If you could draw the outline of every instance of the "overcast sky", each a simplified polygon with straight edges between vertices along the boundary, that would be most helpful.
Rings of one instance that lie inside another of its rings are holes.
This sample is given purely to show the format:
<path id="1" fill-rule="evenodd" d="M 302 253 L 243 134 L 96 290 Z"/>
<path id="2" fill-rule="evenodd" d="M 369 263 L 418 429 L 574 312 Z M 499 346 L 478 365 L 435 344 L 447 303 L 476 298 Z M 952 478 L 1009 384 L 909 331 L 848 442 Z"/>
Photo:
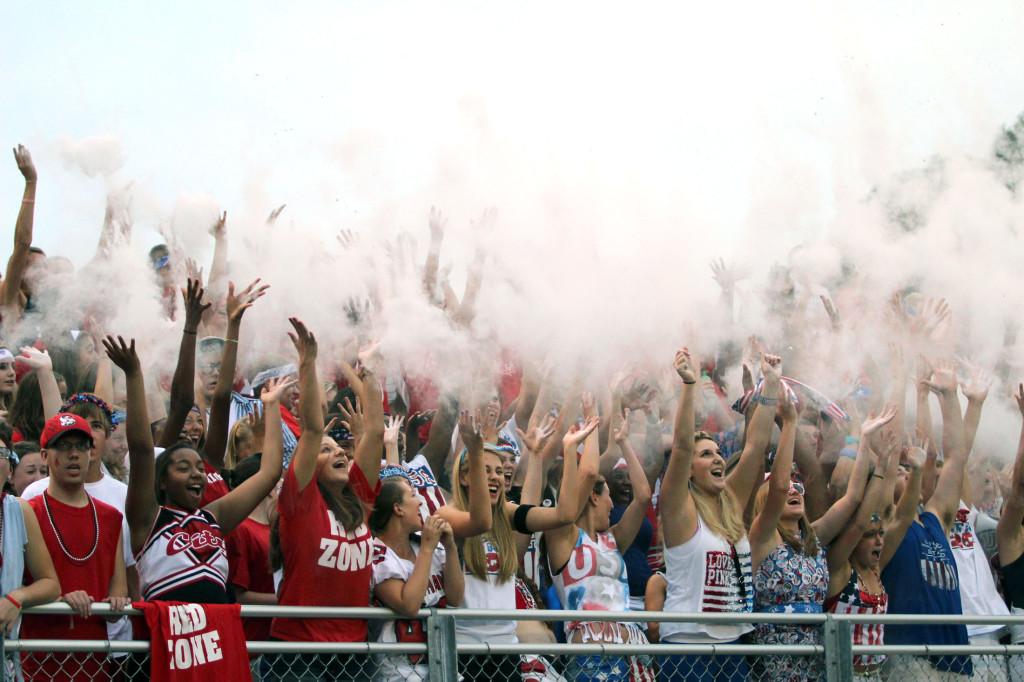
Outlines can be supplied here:
<path id="1" fill-rule="evenodd" d="M 312 231 L 420 224 L 430 203 L 442 204 L 459 219 L 494 203 L 507 215 L 560 214 L 589 222 L 597 211 L 607 218 L 600 229 L 621 225 L 633 230 L 688 214 L 695 229 L 712 228 L 725 245 L 750 229 L 754 209 L 778 201 L 801 218 L 792 229 L 809 234 L 830 221 L 838 198 L 863 195 L 877 182 L 940 155 L 984 156 L 996 131 L 1023 110 L 1024 4 L 1010 0 L 981 3 L 617 3 L 211 2 L 94 2 L 6 2 L 0 10 L 0 129 L 6 147 L 25 142 L 39 165 L 36 243 L 83 263 L 96 236 L 108 187 L 136 181 L 139 249 L 156 242 L 152 227 L 178 209 L 195 221 L 219 206 L 249 219 L 287 201 L 290 221 Z M 22 184 L 8 151 L 0 167 L 0 205 L 6 206 L 5 242 L 13 226 Z M 87 177 L 80 164 L 106 166 L 108 177 Z"/>

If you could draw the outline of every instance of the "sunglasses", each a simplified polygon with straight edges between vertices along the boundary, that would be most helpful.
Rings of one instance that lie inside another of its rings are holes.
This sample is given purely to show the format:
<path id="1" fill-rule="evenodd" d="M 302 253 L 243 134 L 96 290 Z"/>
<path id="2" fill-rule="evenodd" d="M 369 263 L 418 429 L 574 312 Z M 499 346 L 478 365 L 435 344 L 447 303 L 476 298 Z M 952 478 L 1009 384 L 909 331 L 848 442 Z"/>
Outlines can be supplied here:
<path id="1" fill-rule="evenodd" d="M 792 481 L 790 485 L 789 491 L 801 495 L 805 494 L 805 489 L 804 485 L 800 482 Z"/>

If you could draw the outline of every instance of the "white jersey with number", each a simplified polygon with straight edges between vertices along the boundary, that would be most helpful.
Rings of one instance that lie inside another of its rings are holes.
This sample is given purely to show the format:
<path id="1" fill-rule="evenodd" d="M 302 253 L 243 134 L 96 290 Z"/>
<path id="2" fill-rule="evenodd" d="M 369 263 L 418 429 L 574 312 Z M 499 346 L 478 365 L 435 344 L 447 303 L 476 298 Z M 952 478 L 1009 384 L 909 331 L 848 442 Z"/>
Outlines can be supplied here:
<path id="1" fill-rule="evenodd" d="M 427 663 L 424 655 L 378 655 L 378 669 L 375 679 L 379 682 L 403 682 L 407 680 L 426 680 L 428 676 Z M 407 583 L 414 570 L 414 562 L 402 558 L 389 547 L 378 539 L 373 540 L 373 587 L 394 578 Z M 425 621 L 418 619 L 398 619 L 382 622 L 377 641 L 383 643 L 426 643 Z M 445 549 L 439 545 L 434 550 L 426 593 L 420 608 L 446 607 L 443 576 L 446 554 Z M 419 557 L 420 545 L 415 540 L 412 544 L 414 553 Z"/>
<path id="2" fill-rule="evenodd" d="M 698 516 L 698 526 L 694 536 L 682 544 L 664 549 L 666 579 L 668 584 L 664 612 L 699 613 L 750 613 L 753 609 L 753 593 L 750 546 L 746 535 L 733 545 L 707 528 Z M 754 628 L 750 623 L 725 624 L 666 622 L 661 624 L 661 639 L 666 642 L 687 643 L 726 642 L 736 640 Z"/>
<path id="3" fill-rule="evenodd" d="M 986 555 L 978 538 L 970 518 L 973 511 L 962 500 L 949 533 L 950 547 L 956 563 L 959 582 L 961 604 L 964 615 L 984 615 L 1003 616 L 1010 614 L 997 590 Z M 1002 630 L 1002 625 L 982 625 L 967 625 L 968 636 L 974 636 L 993 633 Z"/>

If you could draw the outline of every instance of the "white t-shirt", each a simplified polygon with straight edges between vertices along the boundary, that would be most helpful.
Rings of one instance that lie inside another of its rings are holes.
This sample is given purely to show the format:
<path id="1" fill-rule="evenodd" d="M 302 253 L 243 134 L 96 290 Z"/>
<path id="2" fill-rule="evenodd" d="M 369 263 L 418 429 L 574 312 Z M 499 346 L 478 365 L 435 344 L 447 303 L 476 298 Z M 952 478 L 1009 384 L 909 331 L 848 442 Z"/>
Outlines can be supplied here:
<path id="1" fill-rule="evenodd" d="M 464 542 L 483 542 L 486 556 L 487 580 L 482 580 L 473 574 L 464 565 L 465 583 L 463 606 L 468 609 L 503 610 L 516 610 L 515 576 L 503 583 L 499 583 L 500 564 L 496 548 L 484 535 L 468 539 Z M 517 643 L 516 630 L 516 621 L 510 620 L 485 621 L 481 620 L 456 620 L 456 630 L 457 640 L 461 642 L 483 643 L 487 642 L 502 643 Z"/>
<path id="2" fill-rule="evenodd" d="M 978 539 L 971 518 L 978 512 L 972 507 L 968 507 L 962 500 L 949 534 L 950 547 L 956 563 L 960 586 L 961 605 L 964 615 L 993 615 L 1000 616 L 1009 615 L 1009 611 L 997 590 L 984 549 Z M 997 632 L 1003 628 L 999 625 L 967 625 L 968 635 L 972 637 Z"/>
<path id="3" fill-rule="evenodd" d="M 380 655 L 378 659 L 378 670 L 375 679 L 381 682 L 403 682 L 407 680 L 428 679 L 427 662 L 421 656 L 393 655 Z M 376 537 L 373 542 L 373 587 L 391 579 L 408 581 L 414 571 L 414 562 L 402 558 Z M 417 619 L 381 621 L 381 629 L 376 641 L 383 643 L 410 642 L 426 642 L 424 621 Z M 421 607 L 428 608 L 443 605 L 445 597 L 443 575 L 446 553 L 444 548 L 440 545 L 434 550 L 426 593 Z M 419 542 L 413 541 L 412 546 L 414 552 L 418 557 L 420 549 Z"/>
<path id="4" fill-rule="evenodd" d="M 119 510 L 122 514 L 122 546 L 126 567 L 133 567 L 136 563 L 131 547 L 131 536 L 125 513 L 127 485 L 104 473 L 99 481 L 84 484 L 85 490 L 90 496 Z M 130 622 L 126 616 L 112 622 L 107 622 L 108 637 L 112 640 L 132 640 L 132 630 Z M 32 483 L 23 491 L 22 498 L 26 501 L 39 496 L 48 488 L 49 476 Z"/>

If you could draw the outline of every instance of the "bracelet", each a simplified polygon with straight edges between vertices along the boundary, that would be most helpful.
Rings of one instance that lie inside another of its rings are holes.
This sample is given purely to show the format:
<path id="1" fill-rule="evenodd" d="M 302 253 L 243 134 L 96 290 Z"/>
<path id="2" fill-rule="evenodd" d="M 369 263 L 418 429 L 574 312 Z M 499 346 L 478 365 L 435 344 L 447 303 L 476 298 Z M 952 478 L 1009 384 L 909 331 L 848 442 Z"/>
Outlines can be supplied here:
<path id="1" fill-rule="evenodd" d="M 762 405 L 767 406 L 774 406 L 779 402 L 779 398 L 774 398 L 766 397 L 762 395 L 759 395 L 754 398 L 754 401 Z"/>
<path id="2" fill-rule="evenodd" d="M 873 472 L 871 475 L 872 478 L 886 479 L 884 475 L 880 475 L 876 473 Z"/>
<path id="3" fill-rule="evenodd" d="M 683 381 L 684 385 L 693 385 L 697 383 L 696 381 L 685 381 L 685 380 Z"/>
<path id="4" fill-rule="evenodd" d="M 192 335 L 197 335 L 197 331 L 184 329 L 186 330 L 183 330 L 183 334 Z"/>
<path id="5" fill-rule="evenodd" d="M 224 341 L 226 343 L 233 343 L 238 344 L 238 340 L 237 339 L 225 338 Z"/>
<path id="6" fill-rule="evenodd" d="M 4 598 L 14 605 L 17 609 L 22 610 L 22 604 L 8 593 L 4 595 Z"/>
<path id="7" fill-rule="evenodd" d="M 24 204 L 35 204 L 34 199 L 23 199 L 22 202 Z"/>

